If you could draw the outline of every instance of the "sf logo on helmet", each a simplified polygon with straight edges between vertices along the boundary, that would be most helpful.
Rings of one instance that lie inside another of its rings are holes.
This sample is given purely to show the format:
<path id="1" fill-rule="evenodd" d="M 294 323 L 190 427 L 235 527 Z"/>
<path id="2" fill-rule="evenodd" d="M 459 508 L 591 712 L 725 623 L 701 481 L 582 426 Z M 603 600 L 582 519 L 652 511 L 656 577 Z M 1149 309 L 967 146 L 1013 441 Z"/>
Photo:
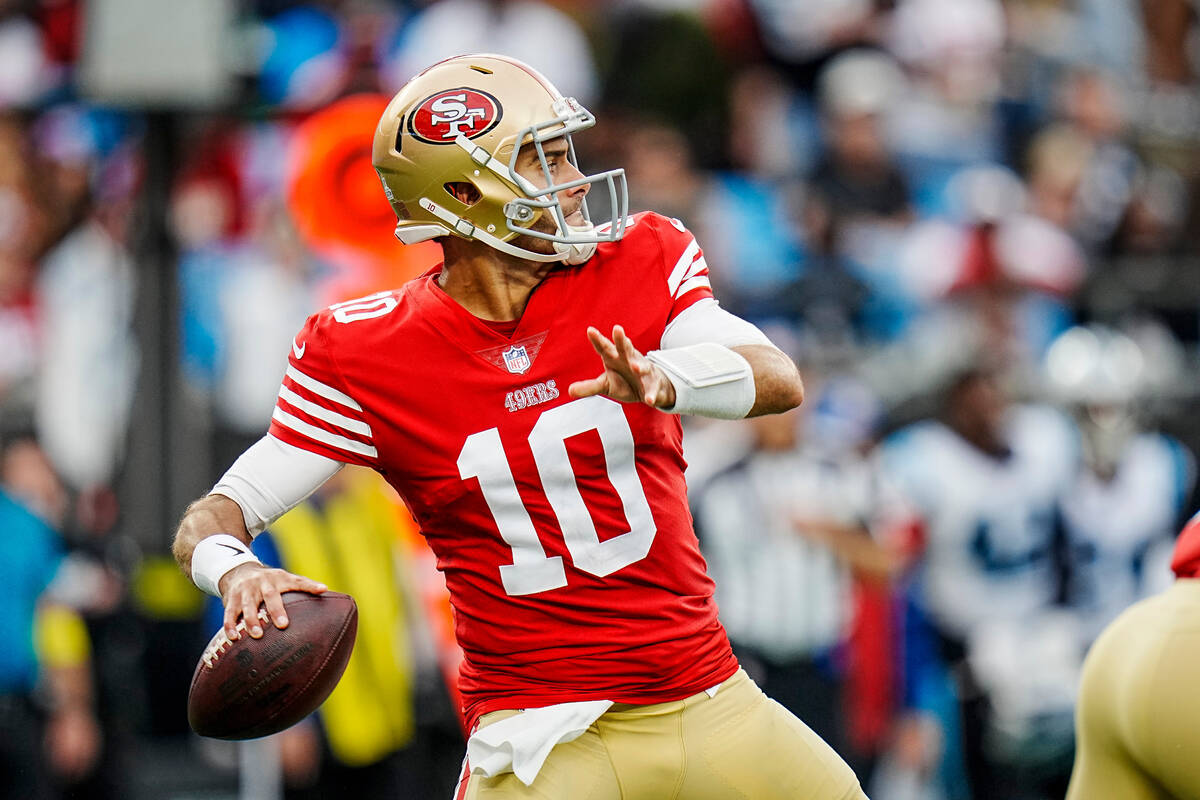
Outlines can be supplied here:
<path id="1" fill-rule="evenodd" d="M 439 92 L 424 99 L 409 118 L 408 127 L 410 134 L 425 142 L 435 144 L 452 144 L 460 134 L 470 139 L 483 135 L 496 126 L 502 115 L 501 107 L 498 101 L 488 93 L 464 87 Z"/>

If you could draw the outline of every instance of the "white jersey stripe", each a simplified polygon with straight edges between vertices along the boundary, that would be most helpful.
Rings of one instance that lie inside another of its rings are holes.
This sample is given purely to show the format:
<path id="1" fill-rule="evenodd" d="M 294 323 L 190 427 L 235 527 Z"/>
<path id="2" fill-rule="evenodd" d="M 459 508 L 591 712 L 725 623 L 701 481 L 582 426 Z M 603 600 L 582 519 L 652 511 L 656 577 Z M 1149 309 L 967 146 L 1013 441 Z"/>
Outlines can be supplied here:
<path id="1" fill-rule="evenodd" d="M 374 458 L 378 455 L 375 447 L 331 433 L 315 426 L 311 425 L 276 407 L 273 413 L 272 418 L 283 426 L 314 440 L 335 448 Z"/>
<path id="2" fill-rule="evenodd" d="M 689 266 L 685 272 L 680 283 L 680 287 L 690 279 L 700 275 L 707 275 L 708 271 L 708 266 L 702 253 Z M 677 287 L 673 296 L 678 298 L 682 293 L 681 288 Z"/>
<path id="3" fill-rule="evenodd" d="M 289 364 L 286 370 L 285 374 L 298 384 L 321 396 L 357 411 L 362 411 L 361 407 L 349 396 L 301 372 L 293 366 Z"/>
<path id="4" fill-rule="evenodd" d="M 711 284 L 707 276 L 702 275 L 689 279 L 683 283 L 676 294 L 676 296 L 681 296 L 694 289 L 702 287 L 711 287 Z"/>
<path id="5" fill-rule="evenodd" d="M 668 280 L 668 287 L 671 295 L 675 296 L 678 287 L 684 280 L 692 264 L 699 253 L 699 244 L 693 239 L 685 249 L 674 267 Z"/>
<path id="6" fill-rule="evenodd" d="M 360 420 L 348 417 L 311 402 L 293 392 L 285 386 L 281 386 L 279 394 L 280 399 L 312 416 L 351 432 L 368 437 L 374 436 L 368 424 Z"/>

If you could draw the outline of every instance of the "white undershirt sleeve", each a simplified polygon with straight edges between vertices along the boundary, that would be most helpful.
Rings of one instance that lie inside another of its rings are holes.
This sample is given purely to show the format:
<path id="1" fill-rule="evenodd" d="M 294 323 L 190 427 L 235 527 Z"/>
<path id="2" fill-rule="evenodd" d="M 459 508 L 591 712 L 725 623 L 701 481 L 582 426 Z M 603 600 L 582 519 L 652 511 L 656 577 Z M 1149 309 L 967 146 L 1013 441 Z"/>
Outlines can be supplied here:
<path id="1" fill-rule="evenodd" d="M 730 347 L 752 344 L 773 346 L 768 337 L 755 325 L 722 309 L 714 298 L 706 298 L 697 302 L 683 311 L 666 327 L 661 338 L 660 348 L 664 350 L 702 343 L 715 343 Z"/>
<path id="2" fill-rule="evenodd" d="M 249 533 L 256 537 L 273 521 L 301 502 L 341 469 L 345 464 L 288 444 L 273 436 L 266 435 L 243 453 L 215 485 L 211 492 L 230 498 L 240 506 Z"/>

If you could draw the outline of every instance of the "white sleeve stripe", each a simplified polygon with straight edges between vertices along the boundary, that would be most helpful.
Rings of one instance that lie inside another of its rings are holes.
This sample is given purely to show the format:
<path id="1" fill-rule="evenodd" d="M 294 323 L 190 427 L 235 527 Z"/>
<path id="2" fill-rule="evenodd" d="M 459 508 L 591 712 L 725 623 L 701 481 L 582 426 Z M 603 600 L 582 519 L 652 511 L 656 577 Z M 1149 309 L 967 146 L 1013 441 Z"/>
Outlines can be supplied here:
<path id="1" fill-rule="evenodd" d="M 674 291 L 673 296 L 678 297 L 683 293 L 682 286 L 686 284 L 692 278 L 708 274 L 708 266 L 703 255 L 699 255 L 688 268 L 685 273 L 679 286 Z"/>
<path id="2" fill-rule="evenodd" d="M 281 386 L 279 394 L 280 399 L 312 416 L 356 434 L 368 437 L 374 436 L 368 423 L 348 417 L 311 402 L 293 392 L 285 386 Z"/>
<path id="3" fill-rule="evenodd" d="M 702 275 L 689 279 L 682 284 L 676 294 L 677 298 L 694 289 L 702 287 L 707 287 L 711 288 L 711 284 L 707 276 Z"/>
<path id="4" fill-rule="evenodd" d="M 298 384 L 321 396 L 357 411 L 362 411 L 361 407 L 349 396 L 301 372 L 289 363 L 285 374 Z"/>
<path id="5" fill-rule="evenodd" d="M 674 296 L 679 285 L 684 279 L 689 269 L 699 253 L 699 244 L 694 238 L 682 253 L 674 267 L 668 280 L 668 286 L 670 294 Z"/>
<path id="6" fill-rule="evenodd" d="M 373 458 L 378 456 L 376 448 L 370 445 L 331 433 L 315 426 L 311 425 L 276 407 L 273 413 L 272 418 L 283 426 L 314 440 L 335 448 Z"/>

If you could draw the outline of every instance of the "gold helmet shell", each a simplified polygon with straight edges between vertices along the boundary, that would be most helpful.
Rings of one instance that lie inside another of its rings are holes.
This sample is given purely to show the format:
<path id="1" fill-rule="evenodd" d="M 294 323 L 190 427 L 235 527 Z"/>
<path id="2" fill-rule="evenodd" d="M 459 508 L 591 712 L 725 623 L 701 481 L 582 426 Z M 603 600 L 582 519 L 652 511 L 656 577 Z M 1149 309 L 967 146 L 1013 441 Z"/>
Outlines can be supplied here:
<path id="1" fill-rule="evenodd" d="M 526 64 L 501 55 L 477 54 L 456 57 L 437 63 L 410 80 L 392 99 L 380 119 L 374 138 L 372 160 L 398 221 L 395 234 L 404 244 L 450 235 L 479 240 L 502 252 L 530 260 L 580 263 L 590 257 L 599 241 L 615 241 L 623 235 L 628 204 L 624 170 L 616 169 L 554 184 L 541 144 L 565 136 L 570 160 L 576 162 L 570 134 L 591 127 L 596 119 L 574 99 L 562 96 L 548 80 Z M 569 226 L 556 194 L 585 184 L 601 187 L 609 193 L 612 220 L 593 227 L 584 201 L 585 226 Z M 526 144 L 535 146 L 547 184 L 541 189 L 514 171 L 519 150 Z M 518 246 L 511 241 L 521 233 L 555 243 L 551 256 Z M 471 183 L 479 198 L 467 204 L 450 190 L 451 185 Z M 550 214 L 556 229 L 552 234 L 529 227 L 544 214 Z"/>

